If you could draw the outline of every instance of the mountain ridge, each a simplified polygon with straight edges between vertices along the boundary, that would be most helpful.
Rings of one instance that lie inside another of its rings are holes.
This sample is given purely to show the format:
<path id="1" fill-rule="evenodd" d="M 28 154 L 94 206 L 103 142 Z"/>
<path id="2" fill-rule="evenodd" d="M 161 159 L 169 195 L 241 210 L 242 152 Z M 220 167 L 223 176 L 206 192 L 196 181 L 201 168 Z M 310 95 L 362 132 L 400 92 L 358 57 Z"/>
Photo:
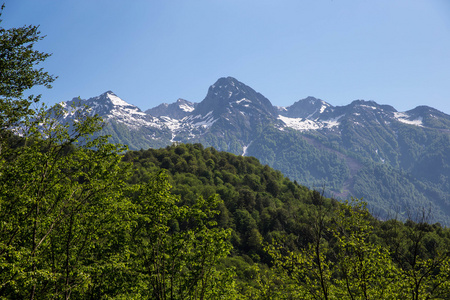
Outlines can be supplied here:
<path id="1" fill-rule="evenodd" d="M 106 121 L 102 134 L 111 134 L 111 141 L 127 144 L 133 150 L 164 147 L 173 143 L 198 143 L 236 154 L 256 157 L 263 163 L 281 171 L 287 176 L 309 187 L 317 188 L 323 186 L 333 195 L 340 198 L 363 197 L 373 209 L 381 211 L 385 214 L 392 214 L 396 206 L 401 206 L 402 214 L 406 214 L 406 207 L 412 203 L 417 207 L 429 207 L 436 216 L 436 220 L 445 224 L 450 224 L 450 159 L 446 153 L 450 153 L 450 116 L 431 107 L 422 106 L 400 113 L 392 106 L 371 101 L 357 100 L 343 106 L 335 106 L 311 96 L 297 101 L 286 107 L 276 107 L 263 95 L 232 77 L 222 77 L 210 86 L 203 101 L 195 103 L 180 99 L 170 104 L 162 104 L 143 112 L 138 108 L 124 101 L 110 91 L 84 101 Z"/>

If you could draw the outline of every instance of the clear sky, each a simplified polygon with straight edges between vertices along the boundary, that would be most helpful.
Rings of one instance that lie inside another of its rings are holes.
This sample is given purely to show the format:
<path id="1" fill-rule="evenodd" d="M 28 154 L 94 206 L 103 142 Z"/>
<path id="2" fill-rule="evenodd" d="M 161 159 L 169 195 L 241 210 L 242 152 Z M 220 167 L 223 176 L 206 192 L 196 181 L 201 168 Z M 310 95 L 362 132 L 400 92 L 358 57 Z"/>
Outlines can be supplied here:
<path id="1" fill-rule="evenodd" d="M 29 24 L 38 25 L 46 38 L 38 44 L 38 49 L 54 54 L 42 66 L 51 73 L 59 76 L 51 90 L 37 89 L 36 93 L 42 93 L 44 102 L 51 104 L 79 96 L 84 99 L 112 90 L 121 98 L 145 110 L 164 102 L 171 103 L 180 98 L 195 102 L 203 100 L 209 87 L 220 77 L 232 76 L 266 96 L 274 105 L 287 106 L 307 96 L 314 96 L 335 105 L 345 105 L 356 99 L 373 100 L 381 104 L 390 104 L 400 111 L 406 111 L 420 105 L 429 105 L 450 115 L 450 0 L 183 0 L 3 0 L 6 5 L 1 26 L 7 28 Z"/>

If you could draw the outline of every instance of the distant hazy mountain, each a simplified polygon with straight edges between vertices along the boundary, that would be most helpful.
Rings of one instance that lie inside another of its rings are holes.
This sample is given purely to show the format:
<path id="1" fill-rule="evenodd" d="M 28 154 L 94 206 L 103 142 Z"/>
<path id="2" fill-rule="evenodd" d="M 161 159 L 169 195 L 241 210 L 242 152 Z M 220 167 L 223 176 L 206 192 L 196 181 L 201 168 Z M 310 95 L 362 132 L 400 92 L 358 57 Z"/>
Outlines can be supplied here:
<path id="1" fill-rule="evenodd" d="M 82 102 L 92 107 L 92 112 L 100 115 L 105 121 L 103 132 L 111 135 L 111 141 L 127 144 L 132 149 L 159 148 L 176 142 L 185 143 L 200 143 L 237 154 L 254 156 L 262 162 L 279 170 L 289 177 L 307 186 L 320 189 L 324 187 L 327 193 L 338 198 L 363 197 L 369 204 L 374 213 L 382 217 L 410 217 L 422 208 L 431 212 L 430 219 L 450 226 L 450 116 L 430 107 L 420 106 L 410 111 L 400 112 L 388 105 L 380 105 L 373 101 L 356 100 L 345 106 L 333 106 L 322 100 L 310 97 L 298 101 L 287 107 L 274 107 L 268 99 L 234 78 L 221 78 L 210 87 L 204 100 L 197 104 L 181 99 L 171 104 L 162 104 L 145 112 L 121 99 L 110 91 Z"/>

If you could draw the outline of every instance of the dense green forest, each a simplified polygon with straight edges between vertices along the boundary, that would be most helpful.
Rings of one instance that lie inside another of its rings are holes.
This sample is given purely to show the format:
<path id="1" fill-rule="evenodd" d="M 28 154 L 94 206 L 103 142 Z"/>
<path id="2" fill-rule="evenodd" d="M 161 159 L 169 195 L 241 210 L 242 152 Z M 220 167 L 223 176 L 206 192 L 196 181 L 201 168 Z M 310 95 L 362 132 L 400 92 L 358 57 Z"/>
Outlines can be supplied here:
<path id="1" fill-rule="evenodd" d="M 429 224 L 427 210 L 411 210 L 406 223 L 394 219 L 381 221 L 370 214 L 362 201 L 353 198 L 343 203 L 323 196 L 323 190 L 315 191 L 299 185 L 252 157 L 241 157 L 196 144 L 176 145 L 154 150 L 128 151 L 124 146 L 108 143 L 107 137 L 96 137 L 92 134 L 101 129 L 103 121 L 89 115 L 89 108 L 76 110 L 76 123 L 64 125 L 57 121 L 67 112 L 58 104 L 50 110 L 40 105 L 40 96 L 24 97 L 24 92 L 36 85 L 50 86 L 55 78 L 36 66 L 49 56 L 32 48 L 42 38 L 36 26 L 0 30 L 0 299 L 393 299 L 450 299 L 450 230 L 438 224 Z"/>
<path id="2" fill-rule="evenodd" d="M 371 297 L 397 299 L 410 288 L 394 286 L 399 278 L 423 281 L 430 280 L 428 288 L 445 289 L 430 278 L 426 279 L 428 272 L 443 272 L 440 276 L 450 276 L 443 263 L 449 259 L 448 247 L 450 232 L 438 224 L 431 225 L 427 223 L 429 216 L 426 210 L 411 210 L 406 223 L 396 220 L 380 221 L 369 214 L 364 202 L 354 199 L 345 204 L 322 196 L 323 191 L 310 190 L 284 177 L 280 172 L 259 163 L 255 158 L 238 156 L 210 148 L 205 148 L 200 144 L 182 144 L 155 150 L 128 151 L 122 160 L 133 163 L 134 170 L 127 182 L 131 184 L 145 182 L 162 169 L 169 175 L 169 181 L 173 187 L 172 193 L 180 196 L 180 203 L 187 204 L 199 197 L 219 197 L 221 203 L 216 221 L 219 227 L 232 229 L 230 240 L 233 247 L 229 256 L 220 262 L 225 266 L 235 268 L 238 292 L 250 297 L 300 299 L 314 298 L 325 299 L 350 297 L 363 293 L 358 286 L 345 291 L 339 289 L 353 281 L 352 285 L 371 285 Z M 436 264 L 441 265 L 433 270 L 426 268 Z M 321 270 L 329 277 L 319 278 Z M 325 286 L 317 285 L 323 279 Z M 265 295 L 259 294 L 265 288 Z M 295 276 L 291 273 L 295 267 Z"/>
<path id="3" fill-rule="evenodd" d="M 408 220 L 408 210 L 412 207 L 425 207 L 432 211 L 432 220 L 448 226 L 450 209 L 448 198 L 449 151 L 445 150 L 445 145 L 449 145 L 449 138 L 447 134 L 426 132 L 421 128 L 398 124 L 398 138 L 377 123 L 362 127 L 355 126 L 353 121 L 342 123 L 342 132 L 338 134 L 316 131 L 298 133 L 296 130 L 284 130 L 282 134 L 274 128 L 265 128 L 263 133 L 251 143 L 246 154 L 258 157 L 261 162 L 283 172 L 286 176 L 314 189 L 326 184 L 326 195 L 340 199 L 346 199 L 352 196 L 364 199 L 368 204 L 369 209 L 384 218 L 396 217 L 404 221 Z"/>

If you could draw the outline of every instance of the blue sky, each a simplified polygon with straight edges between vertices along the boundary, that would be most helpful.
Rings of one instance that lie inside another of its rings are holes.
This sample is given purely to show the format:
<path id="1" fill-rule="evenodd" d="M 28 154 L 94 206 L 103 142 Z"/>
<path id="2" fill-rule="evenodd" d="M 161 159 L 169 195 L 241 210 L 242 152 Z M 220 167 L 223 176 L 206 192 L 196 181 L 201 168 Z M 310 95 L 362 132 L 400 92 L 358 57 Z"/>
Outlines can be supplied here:
<path id="1" fill-rule="evenodd" d="M 31 24 L 40 26 L 41 33 L 48 36 L 37 45 L 38 49 L 54 54 L 42 66 L 51 73 L 59 76 L 51 90 L 37 88 L 34 92 L 42 94 L 44 102 L 51 104 L 76 97 L 89 98 L 111 89 L 120 97 L 144 110 L 165 102 L 170 103 L 182 98 L 195 102 L 203 100 L 208 89 L 219 77 L 232 76 L 263 94 L 275 105 L 286 106 L 308 96 L 314 96 L 335 105 L 345 105 L 356 99 L 373 100 L 381 104 L 390 104 L 400 111 L 406 111 L 420 105 L 429 105 L 450 115 L 450 0 L 259 0 L 136 0 L 130 1 L 108 0 L 4 0 L 6 5 L 1 26 L 7 28 Z"/>

